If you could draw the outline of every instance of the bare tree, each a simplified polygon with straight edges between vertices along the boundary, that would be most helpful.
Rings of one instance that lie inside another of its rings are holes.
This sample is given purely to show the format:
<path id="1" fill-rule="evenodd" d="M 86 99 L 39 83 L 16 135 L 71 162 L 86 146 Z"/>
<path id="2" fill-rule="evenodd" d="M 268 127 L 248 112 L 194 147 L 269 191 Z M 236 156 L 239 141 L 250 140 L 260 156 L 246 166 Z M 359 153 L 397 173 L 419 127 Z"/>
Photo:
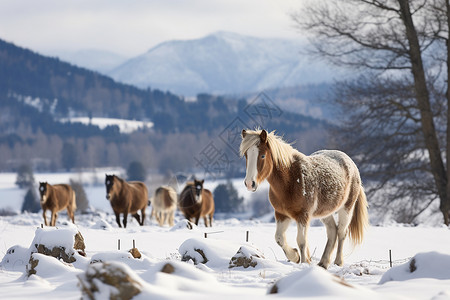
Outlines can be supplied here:
<path id="1" fill-rule="evenodd" d="M 444 165 L 443 152 L 449 158 L 450 144 L 450 134 L 447 130 L 447 142 L 438 142 L 446 139 L 445 130 L 450 129 L 448 105 L 449 97 L 447 77 L 449 65 L 448 28 L 449 0 L 332 0 L 311 2 L 299 13 L 292 16 L 297 24 L 312 36 L 313 53 L 337 65 L 348 67 L 361 72 L 357 79 L 338 83 L 334 100 L 345 110 L 346 118 L 341 129 L 347 145 L 360 160 L 366 174 L 378 182 L 376 189 L 389 186 L 390 199 L 408 199 L 411 210 L 406 219 L 413 219 L 436 199 L 440 199 L 440 209 L 445 224 L 449 225 L 450 188 L 448 183 L 450 164 Z M 438 57 L 436 53 L 446 53 Z"/>

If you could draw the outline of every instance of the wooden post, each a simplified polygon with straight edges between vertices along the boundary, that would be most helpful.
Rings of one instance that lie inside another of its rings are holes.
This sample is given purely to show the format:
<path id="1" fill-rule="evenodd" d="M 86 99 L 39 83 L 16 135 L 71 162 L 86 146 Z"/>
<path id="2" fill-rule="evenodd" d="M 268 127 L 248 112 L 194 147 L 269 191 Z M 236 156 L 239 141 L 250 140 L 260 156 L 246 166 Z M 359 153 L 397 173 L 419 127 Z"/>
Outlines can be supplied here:
<path id="1" fill-rule="evenodd" d="M 204 236 L 206 239 L 207 237 L 207 233 L 205 231 Z"/>
<path id="2" fill-rule="evenodd" d="M 120 250 L 120 239 L 118 239 L 118 250 Z"/>
<path id="3" fill-rule="evenodd" d="M 250 241 L 249 240 L 249 232 L 247 229 L 246 234 L 246 242 Z"/>
<path id="4" fill-rule="evenodd" d="M 389 251 L 389 256 L 390 266 L 392 269 L 392 253 L 390 249 Z"/>
<path id="5" fill-rule="evenodd" d="M 41 228 L 43 228 L 43 224 L 41 222 Z"/>
<path id="6" fill-rule="evenodd" d="M 135 248 L 135 240 L 133 238 L 133 248 Z"/>

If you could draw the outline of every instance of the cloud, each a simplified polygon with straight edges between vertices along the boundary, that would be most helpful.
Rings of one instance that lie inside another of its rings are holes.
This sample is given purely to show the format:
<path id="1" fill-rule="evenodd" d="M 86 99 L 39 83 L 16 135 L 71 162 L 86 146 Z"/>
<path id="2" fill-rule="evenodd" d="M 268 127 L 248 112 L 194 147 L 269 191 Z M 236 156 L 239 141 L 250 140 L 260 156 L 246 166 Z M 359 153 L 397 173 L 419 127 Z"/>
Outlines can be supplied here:
<path id="1" fill-rule="evenodd" d="M 215 31 L 223 30 L 261 37 L 295 37 L 297 34 L 287 13 L 298 8 L 298 2 L 291 0 L 249 0 L 245 1 L 229 0 L 152 1 L 136 0 L 121 1 L 117 0 L 69 0 L 65 1 L 53 0 L 28 1 L 24 0 L 0 0 L 0 38 L 43 52 L 56 49 L 73 51 L 87 48 L 106 49 L 129 56 L 141 54 L 157 44 L 166 40 L 199 38 Z"/>

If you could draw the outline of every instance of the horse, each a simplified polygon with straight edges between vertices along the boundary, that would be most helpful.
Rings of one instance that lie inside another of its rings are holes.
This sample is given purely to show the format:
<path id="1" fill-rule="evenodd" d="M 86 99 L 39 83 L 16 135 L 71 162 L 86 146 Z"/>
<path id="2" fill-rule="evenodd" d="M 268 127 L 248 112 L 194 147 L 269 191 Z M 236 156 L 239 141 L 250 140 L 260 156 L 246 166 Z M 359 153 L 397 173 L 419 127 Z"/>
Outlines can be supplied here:
<path id="1" fill-rule="evenodd" d="M 319 266 L 327 269 L 330 264 L 331 255 L 335 248 L 337 239 L 337 251 L 334 265 L 343 266 L 343 245 L 348 233 L 354 245 L 362 243 L 364 231 L 368 224 L 367 200 L 362 184 L 358 168 L 348 155 L 338 150 L 320 150 L 308 156 L 301 153 L 273 132 L 269 133 L 265 130 L 245 130 L 241 132 L 242 139 L 239 150 L 241 156 L 245 156 L 246 162 L 246 176 L 244 182 L 247 190 L 255 192 L 261 182 L 267 179 L 270 186 L 269 193 L 269 200 L 275 211 L 276 227 L 275 239 L 277 243 L 283 250 L 288 260 L 298 263 L 311 263 L 307 239 L 307 234 L 311 218 L 318 218 L 326 225 L 327 241 Z M 292 219 L 297 223 L 297 242 L 300 252 L 287 244 L 285 233 Z M 338 217 L 337 225 L 334 217 L 336 212 Z"/>
<path id="2" fill-rule="evenodd" d="M 120 220 L 120 214 L 123 213 L 123 227 L 126 229 L 128 212 L 138 221 L 141 226 L 144 226 L 145 212 L 148 202 L 148 191 L 146 186 L 143 182 L 137 181 L 127 182 L 115 175 L 106 175 L 105 181 L 106 191 L 106 199 L 110 201 L 111 205 L 116 217 L 116 221 L 119 227 L 122 227 Z M 141 216 L 137 213 L 139 209 L 141 212 Z"/>
<path id="3" fill-rule="evenodd" d="M 177 200 L 178 196 L 176 192 L 172 187 L 168 186 L 161 186 L 155 190 L 154 197 L 151 198 L 150 201 L 152 205 L 152 210 L 151 217 L 155 217 L 159 225 L 162 226 L 167 222 L 170 226 L 174 226 L 174 219 L 175 211 L 177 207 Z"/>
<path id="4" fill-rule="evenodd" d="M 49 210 L 51 211 L 51 215 L 50 226 L 55 226 L 58 212 L 66 208 L 68 213 L 69 218 L 75 223 L 74 219 L 74 215 L 76 208 L 76 196 L 74 191 L 70 185 L 66 184 L 61 184 L 51 185 L 46 182 L 39 182 L 40 203 L 43 210 L 43 216 L 45 225 L 48 226 L 46 211 Z"/>
<path id="5" fill-rule="evenodd" d="M 188 182 L 181 193 L 178 202 L 178 206 L 181 212 L 183 213 L 187 220 L 191 221 L 194 220 L 195 224 L 198 225 L 199 220 L 202 216 L 204 218 L 204 222 L 206 227 L 211 227 L 214 213 L 215 209 L 214 201 L 212 193 L 207 189 L 203 189 L 204 180 L 194 180 L 194 182 Z"/>

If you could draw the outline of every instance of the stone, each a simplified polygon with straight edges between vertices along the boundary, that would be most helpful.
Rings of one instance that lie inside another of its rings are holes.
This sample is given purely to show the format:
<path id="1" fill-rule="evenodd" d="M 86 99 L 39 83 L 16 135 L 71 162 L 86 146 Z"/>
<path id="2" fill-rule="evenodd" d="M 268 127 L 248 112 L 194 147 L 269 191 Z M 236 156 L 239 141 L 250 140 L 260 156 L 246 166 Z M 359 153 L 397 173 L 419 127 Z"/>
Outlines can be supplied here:
<path id="1" fill-rule="evenodd" d="M 119 263 L 107 262 L 98 262 L 100 263 L 91 264 L 86 271 L 85 274 L 79 277 L 81 289 L 83 294 L 91 299 L 101 298 L 115 300 L 128 300 L 141 293 L 143 287 L 141 282 L 133 275 L 131 270 L 124 265 Z M 115 288 L 106 288 L 101 286 L 103 285 Z M 100 293 L 109 293 L 109 295 L 98 294 Z"/>

